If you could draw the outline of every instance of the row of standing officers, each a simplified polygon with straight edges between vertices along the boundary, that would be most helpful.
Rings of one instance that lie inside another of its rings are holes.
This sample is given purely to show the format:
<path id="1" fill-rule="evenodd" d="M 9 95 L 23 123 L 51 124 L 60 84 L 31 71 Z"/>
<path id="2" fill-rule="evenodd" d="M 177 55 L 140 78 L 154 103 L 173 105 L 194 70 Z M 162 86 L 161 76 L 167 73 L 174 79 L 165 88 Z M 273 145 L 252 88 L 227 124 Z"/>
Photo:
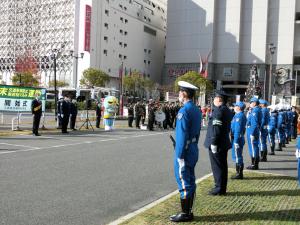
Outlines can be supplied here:
<path id="1" fill-rule="evenodd" d="M 259 169 L 259 161 L 267 161 L 267 139 L 269 139 L 271 150 L 269 154 L 274 155 L 275 147 L 275 137 L 277 134 L 279 141 L 279 145 L 276 150 L 281 151 L 283 146 L 292 138 L 296 136 L 295 130 L 297 118 L 297 114 L 289 107 L 281 105 L 271 106 L 264 100 L 253 97 L 250 101 L 250 106 L 247 112 L 245 112 L 245 105 L 242 101 L 234 104 L 234 114 L 226 105 L 228 95 L 222 91 L 217 91 L 215 95 L 212 109 L 212 113 L 209 119 L 207 132 L 204 145 L 208 149 L 211 166 L 214 178 L 214 187 L 209 191 L 209 195 L 225 195 L 227 191 L 228 169 L 228 164 L 227 160 L 228 150 L 232 148 L 232 158 L 236 165 L 236 174 L 231 178 L 236 179 L 243 179 L 244 160 L 243 159 L 243 150 L 246 134 L 251 163 L 246 169 L 256 170 Z M 180 194 L 181 208 L 181 212 L 170 217 L 170 221 L 177 222 L 191 221 L 194 218 L 192 210 L 196 189 L 194 169 L 198 160 L 198 144 L 201 127 L 201 114 L 198 107 L 192 101 L 197 87 L 187 82 L 181 81 L 177 83 L 180 88 L 179 95 L 179 101 L 183 103 L 183 107 L 179 111 L 177 115 L 176 126 L 176 136 L 174 144 L 175 148 L 174 161 L 174 173 Z"/>

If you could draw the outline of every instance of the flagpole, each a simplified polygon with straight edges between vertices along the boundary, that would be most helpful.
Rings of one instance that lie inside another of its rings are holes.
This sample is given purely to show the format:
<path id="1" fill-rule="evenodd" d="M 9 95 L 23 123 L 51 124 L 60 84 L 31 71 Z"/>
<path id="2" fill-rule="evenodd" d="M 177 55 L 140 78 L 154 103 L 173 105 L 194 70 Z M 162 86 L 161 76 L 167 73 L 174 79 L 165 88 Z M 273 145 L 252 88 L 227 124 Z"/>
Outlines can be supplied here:
<path id="1" fill-rule="evenodd" d="M 121 96 L 120 97 L 120 108 L 119 113 L 120 111 L 120 116 L 123 116 L 123 62 L 121 63 L 120 78 L 120 87 L 121 85 L 120 90 L 121 88 L 120 92 Z"/>

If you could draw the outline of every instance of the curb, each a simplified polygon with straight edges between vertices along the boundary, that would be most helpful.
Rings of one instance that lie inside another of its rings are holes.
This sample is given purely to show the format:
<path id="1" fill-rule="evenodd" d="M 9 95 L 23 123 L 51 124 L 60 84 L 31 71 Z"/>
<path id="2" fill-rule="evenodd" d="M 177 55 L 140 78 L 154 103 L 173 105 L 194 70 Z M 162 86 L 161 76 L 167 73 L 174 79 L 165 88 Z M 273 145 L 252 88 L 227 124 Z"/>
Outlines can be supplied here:
<path id="1" fill-rule="evenodd" d="M 117 225 L 126 221 L 138 215 L 151 208 L 168 199 L 172 197 L 177 194 L 178 194 L 178 190 L 175 191 L 151 203 L 137 210 L 122 217 L 121 217 L 114 221 L 106 225 Z M 212 173 L 210 173 L 196 180 L 196 182 L 197 184 L 211 176 L 212 176 Z"/>

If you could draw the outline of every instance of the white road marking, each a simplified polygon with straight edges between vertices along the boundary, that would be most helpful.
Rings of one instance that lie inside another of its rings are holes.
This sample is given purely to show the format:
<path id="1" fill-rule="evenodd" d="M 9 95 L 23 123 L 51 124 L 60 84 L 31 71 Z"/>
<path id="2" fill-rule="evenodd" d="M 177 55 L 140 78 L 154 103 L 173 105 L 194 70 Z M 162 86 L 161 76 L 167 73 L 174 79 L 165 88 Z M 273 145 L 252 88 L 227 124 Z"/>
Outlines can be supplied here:
<path id="1" fill-rule="evenodd" d="M 0 144 L 9 145 L 20 147 L 26 147 L 30 149 L 18 150 L 10 151 L 0 152 L 0 156 L 2 154 L 7 154 L 24 152 L 35 151 L 39 150 L 43 150 L 47 149 L 48 150 L 61 147 L 65 147 L 78 145 L 87 144 L 91 144 L 110 141 L 115 141 L 127 139 L 140 138 L 138 137 L 152 136 L 164 134 L 166 134 L 169 132 L 161 132 L 159 133 L 155 133 L 139 135 L 123 137 L 120 137 L 105 139 L 94 141 L 85 141 L 74 143 L 67 144 L 61 145 L 50 146 L 42 147 L 37 147 L 21 145 L 17 145 L 6 143 L 0 143 Z"/>
<path id="2" fill-rule="evenodd" d="M 116 220 L 108 224 L 109 225 L 117 225 L 122 223 L 142 213 L 151 208 L 172 197 L 177 194 L 178 194 L 178 190 L 175 191 L 151 203 L 137 210 Z M 196 182 L 197 184 L 211 176 L 212 176 L 212 173 L 210 173 L 198 179 L 197 180 Z"/>
<path id="3" fill-rule="evenodd" d="M 39 147 L 36 147 L 24 145 L 20 145 L 7 143 L 0 143 L 1 146 L 1 144 L 4 145 L 12 146 L 21 147 L 30 148 L 39 149 Z"/>

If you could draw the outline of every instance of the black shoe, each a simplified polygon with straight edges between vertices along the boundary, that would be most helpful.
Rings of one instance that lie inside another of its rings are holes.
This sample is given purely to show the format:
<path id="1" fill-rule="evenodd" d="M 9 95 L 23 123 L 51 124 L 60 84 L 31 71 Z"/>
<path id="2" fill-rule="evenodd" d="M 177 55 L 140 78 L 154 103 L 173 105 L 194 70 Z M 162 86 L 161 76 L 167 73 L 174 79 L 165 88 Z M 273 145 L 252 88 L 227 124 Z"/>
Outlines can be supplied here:
<path id="1" fill-rule="evenodd" d="M 267 162 L 267 150 L 265 150 L 261 152 L 261 160 L 259 161 L 263 162 Z"/>
<path id="2" fill-rule="evenodd" d="M 282 147 L 286 147 L 285 142 L 284 144 L 283 142 Z M 281 151 L 282 151 L 282 150 L 281 149 Z"/>
<path id="3" fill-rule="evenodd" d="M 226 195 L 226 191 L 219 191 L 214 188 L 215 189 L 213 189 L 210 191 L 209 191 L 208 195 L 214 196 L 221 195 L 221 196 Z"/>
<path id="4" fill-rule="evenodd" d="M 274 150 L 277 151 L 282 151 L 282 145 L 283 147 L 282 143 L 279 143 L 278 148 Z"/>
<path id="5" fill-rule="evenodd" d="M 32 135 L 36 136 L 42 136 L 38 133 Z"/>
<path id="6" fill-rule="evenodd" d="M 78 129 L 74 128 L 71 130 L 75 131 Z"/>
<path id="7" fill-rule="evenodd" d="M 68 131 L 63 131 L 62 133 L 66 134 L 70 133 Z"/>

